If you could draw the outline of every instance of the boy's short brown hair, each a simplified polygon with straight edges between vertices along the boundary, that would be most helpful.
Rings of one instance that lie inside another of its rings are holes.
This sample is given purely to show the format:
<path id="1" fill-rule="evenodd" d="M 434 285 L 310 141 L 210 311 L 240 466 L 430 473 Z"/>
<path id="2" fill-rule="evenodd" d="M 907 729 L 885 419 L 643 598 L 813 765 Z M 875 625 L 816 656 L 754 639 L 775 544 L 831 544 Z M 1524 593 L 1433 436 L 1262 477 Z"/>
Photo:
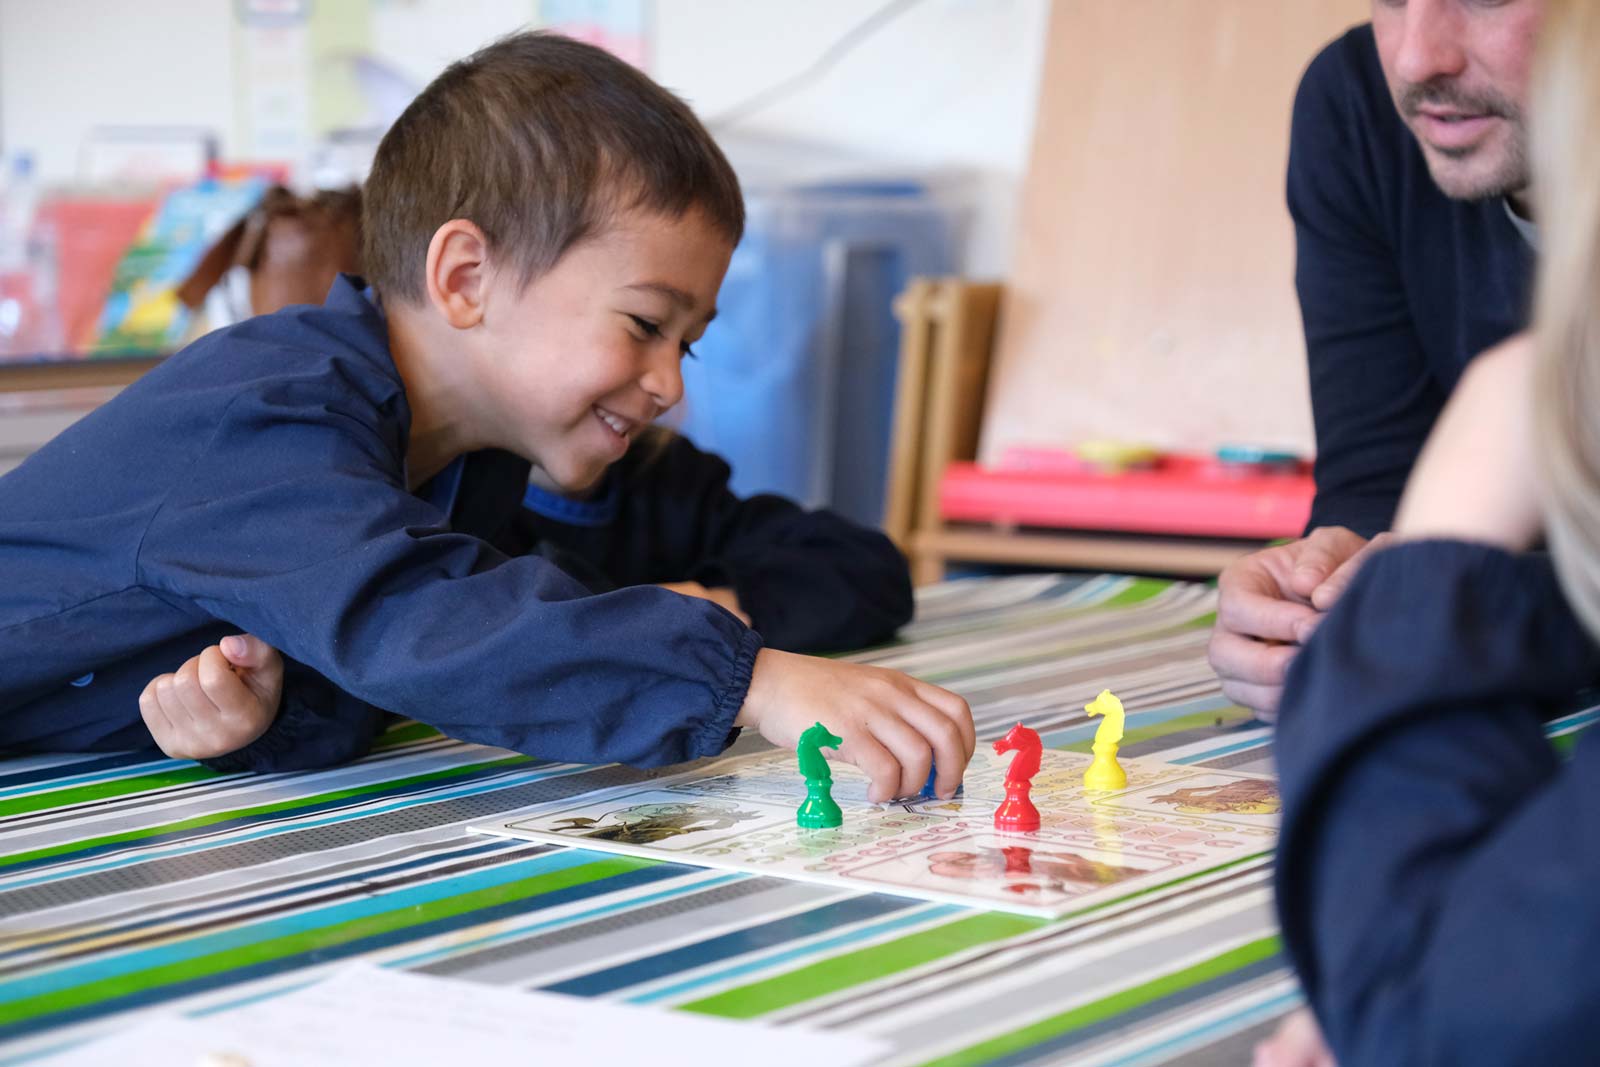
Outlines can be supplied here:
<path id="1" fill-rule="evenodd" d="M 429 240 L 440 225 L 454 218 L 467 218 L 486 233 L 492 253 L 507 257 L 526 284 L 551 267 L 573 244 L 598 233 L 617 212 L 640 207 L 676 217 L 696 206 L 735 245 L 743 231 L 744 209 L 737 178 L 720 149 L 686 104 L 632 66 L 595 47 L 551 33 L 525 32 L 509 35 L 446 68 L 406 109 L 380 142 L 365 188 L 363 212 L 363 259 L 367 279 L 386 297 L 420 303 L 424 295 L 424 269 Z"/>

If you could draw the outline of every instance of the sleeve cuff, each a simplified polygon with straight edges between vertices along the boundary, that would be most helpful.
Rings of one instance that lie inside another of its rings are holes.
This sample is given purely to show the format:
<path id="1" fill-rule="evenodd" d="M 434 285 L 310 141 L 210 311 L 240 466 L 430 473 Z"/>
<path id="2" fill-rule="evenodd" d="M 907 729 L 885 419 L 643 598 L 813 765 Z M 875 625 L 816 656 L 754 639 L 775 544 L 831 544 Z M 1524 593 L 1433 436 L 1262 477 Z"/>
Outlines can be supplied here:
<path id="1" fill-rule="evenodd" d="M 693 758 L 719 754 L 737 739 L 741 731 L 733 725 L 748 693 L 756 657 L 762 646 L 762 638 L 753 630 L 745 628 L 736 648 L 732 672 L 726 685 L 718 696 L 711 714 L 692 735 Z"/>

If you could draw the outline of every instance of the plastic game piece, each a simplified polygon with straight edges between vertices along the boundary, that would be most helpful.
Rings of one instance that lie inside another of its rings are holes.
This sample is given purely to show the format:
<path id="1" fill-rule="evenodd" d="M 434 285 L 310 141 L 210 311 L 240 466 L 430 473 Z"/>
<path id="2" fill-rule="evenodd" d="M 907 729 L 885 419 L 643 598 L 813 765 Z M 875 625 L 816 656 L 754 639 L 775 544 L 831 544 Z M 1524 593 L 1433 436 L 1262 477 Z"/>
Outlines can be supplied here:
<path id="1" fill-rule="evenodd" d="M 928 778 L 919 795 L 923 799 L 940 799 L 936 791 L 935 781 L 937 774 L 937 765 L 931 765 Z M 959 783 L 953 796 L 964 796 L 964 786 Z"/>
<path id="2" fill-rule="evenodd" d="M 1155 468 L 1161 458 L 1161 451 L 1153 446 L 1141 443 L 1103 439 L 1082 442 L 1074 448 L 1074 453 L 1081 462 L 1097 469 L 1108 472 L 1117 472 L 1133 469 Z"/>
<path id="3" fill-rule="evenodd" d="M 797 744 L 797 753 L 799 769 L 805 781 L 807 796 L 797 809 L 796 822 L 799 827 L 807 829 L 833 828 L 842 825 L 842 811 L 831 796 L 832 774 L 828 763 L 818 750 L 824 747 L 837 749 L 842 743 L 842 738 L 833 735 L 819 721 L 802 733 Z"/>
<path id="4" fill-rule="evenodd" d="M 1125 712 L 1120 700 L 1108 690 L 1102 690 L 1100 694 L 1084 708 L 1090 716 L 1102 715 L 1103 719 L 1097 729 L 1092 744 L 1093 759 L 1084 776 L 1084 783 L 1087 789 L 1101 791 L 1117 790 L 1127 786 L 1127 777 L 1116 758 L 1124 731 Z"/>
<path id="5" fill-rule="evenodd" d="M 1004 832 L 1031 832 L 1040 828 L 1040 815 L 1029 796 L 1032 777 L 1040 770 L 1042 743 L 1038 733 L 1018 722 L 1003 738 L 996 741 L 993 746 L 996 753 L 1016 752 L 1009 766 L 1003 784 L 1006 797 L 995 813 L 994 824 L 996 830 Z"/>

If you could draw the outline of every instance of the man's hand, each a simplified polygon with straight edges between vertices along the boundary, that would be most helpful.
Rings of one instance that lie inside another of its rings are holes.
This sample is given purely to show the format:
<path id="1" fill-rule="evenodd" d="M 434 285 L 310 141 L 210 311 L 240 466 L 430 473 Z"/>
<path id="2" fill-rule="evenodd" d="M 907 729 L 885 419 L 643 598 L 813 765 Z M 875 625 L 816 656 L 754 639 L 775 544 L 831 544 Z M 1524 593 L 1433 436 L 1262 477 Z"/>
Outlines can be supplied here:
<path id="1" fill-rule="evenodd" d="M 709 588 L 698 582 L 692 581 L 670 583 L 662 583 L 660 587 L 684 595 L 708 600 L 718 604 L 735 615 L 748 627 L 751 623 L 751 618 L 741 609 L 736 592 L 732 588 L 724 587 Z"/>
<path id="2" fill-rule="evenodd" d="M 1228 698 L 1270 720 L 1275 715 L 1288 665 L 1327 611 L 1337 600 L 1370 550 L 1381 546 L 1386 534 L 1370 542 L 1344 527 L 1315 529 L 1307 538 L 1259 551 L 1235 561 L 1220 575 L 1218 612 L 1207 654 Z"/>
<path id="3" fill-rule="evenodd" d="M 861 769 L 870 778 L 869 799 L 875 803 L 916 794 L 925 786 L 931 765 L 937 766 L 936 792 L 945 799 L 953 795 L 976 748 L 974 723 L 966 701 L 954 693 L 893 670 L 766 649 L 758 652 L 746 700 L 734 725 L 755 728 L 776 746 L 793 749 L 801 733 L 817 721 L 842 738 L 839 757 Z"/>
<path id="4" fill-rule="evenodd" d="M 1521 334 L 1475 359 L 1469 366 L 1427 440 L 1400 503 L 1393 530 L 1404 539 L 1443 538 L 1484 542 L 1515 551 L 1527 550 L 1539 537 L 1542 527 L 1533 444 L 1531 378 L 1534 355 L 1530 338 Z"/>
<path id="5" fill-rule="evenodd" d="M 283 677 L 283 659 L 274 649 L 251 635 L 228 636 L 183 664 L 176 673 L 160 675 L 148 684 L 139 699 L 140 712 L 150 733 L 164 753 L 175 758 L 208 759 L 238 751 L 263 734 L 278 713 Z"/>

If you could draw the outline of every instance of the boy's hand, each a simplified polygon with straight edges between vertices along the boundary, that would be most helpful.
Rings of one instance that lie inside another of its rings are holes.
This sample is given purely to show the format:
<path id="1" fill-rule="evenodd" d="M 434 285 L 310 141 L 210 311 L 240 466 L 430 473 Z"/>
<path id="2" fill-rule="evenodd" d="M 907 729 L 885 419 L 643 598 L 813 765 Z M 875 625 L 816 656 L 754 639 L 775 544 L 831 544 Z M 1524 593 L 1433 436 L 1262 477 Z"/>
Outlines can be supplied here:
<path id="1" fill-rule="evenodd" d="M 141 714 L 157 745 L 173 758 L 209 759 L 240 750 L 264 733 L 278 712 L 283 680 L 283 659 L 274 649 L 251 635 L 228 636 L 189 660 L 176 672 L 152 679 L 139 698 Z"/>
<path id="2" fill-rule="evenodd" d="M 754 728 L 775 745 L 792 749 L 805 729 L 818 721 L 843 739 L 839 757 L 863 770 L 871 780 L 868 798 L 877 803 L 921 792 L 932 764 L 937 766 L 936 790 L 941 797 L 952 797 L 975 750 L 975 729 L 967 702 L 954 693 L 888 669 L 764 649 L 758 653 L 745 703 L 734 724 Z"/>
<path id="3" fill-rule="evenodd" d="M 662 583 L 660 587 L 684 595 L 708 600 L 718 604 L 736 616 L 748 627 L 751 623 L 751 618 L 741 609 L 735 589 L 725 587 L 715 587 L 709 588 L 698 582 L 692 581 L 670 583 Z"/>

